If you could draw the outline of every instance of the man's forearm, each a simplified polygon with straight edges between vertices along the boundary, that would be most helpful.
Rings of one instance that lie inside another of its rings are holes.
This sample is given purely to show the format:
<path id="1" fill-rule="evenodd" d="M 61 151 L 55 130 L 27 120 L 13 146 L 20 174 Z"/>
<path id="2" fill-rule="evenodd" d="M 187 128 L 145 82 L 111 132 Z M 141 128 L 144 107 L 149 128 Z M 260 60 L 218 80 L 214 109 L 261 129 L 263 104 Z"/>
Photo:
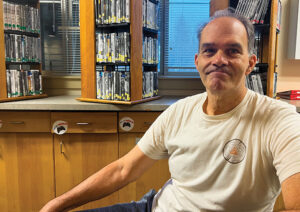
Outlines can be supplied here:
<path id="1" fill-rule="evenodd" d="M 102 198 L 112 193 L 120 188 L 124 186 L 128 183 L 123 168 L 122 164 L 119 160 L 110 164 L 91 176 L 75 187 L 71 190 L 56 198 L 48 203 L 41 211 L 62 211 L 74 208 L 85 203 Z"/>

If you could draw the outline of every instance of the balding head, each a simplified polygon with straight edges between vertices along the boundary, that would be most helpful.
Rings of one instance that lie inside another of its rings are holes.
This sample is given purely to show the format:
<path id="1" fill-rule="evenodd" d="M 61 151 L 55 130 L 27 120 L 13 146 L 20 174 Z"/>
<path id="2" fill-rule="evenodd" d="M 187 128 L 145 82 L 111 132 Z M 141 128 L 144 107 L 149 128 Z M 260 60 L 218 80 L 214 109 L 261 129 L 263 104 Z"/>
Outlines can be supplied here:
<path id="1" fill-rule="evenodd" d="M 233 18 L 240 22 L 244 27 L 245 31 L 247 35 L 248 51 L 249 55 L 255 54 L 254 53 L 254 43 L 255 37 L 253 24 L 245 17 L 236 13 L 235 13 L 234 9 L 230 8 L 226 8 L 228 9 L 217 11 L 210 19 L 210 21 L 202 25 L 198 31 L 198 38 L 199 44 L 200 46 L 202 33 L 206 26 L 212 23 L 216 19 L 223 17 L 223 18 L 228 17 Z"/>

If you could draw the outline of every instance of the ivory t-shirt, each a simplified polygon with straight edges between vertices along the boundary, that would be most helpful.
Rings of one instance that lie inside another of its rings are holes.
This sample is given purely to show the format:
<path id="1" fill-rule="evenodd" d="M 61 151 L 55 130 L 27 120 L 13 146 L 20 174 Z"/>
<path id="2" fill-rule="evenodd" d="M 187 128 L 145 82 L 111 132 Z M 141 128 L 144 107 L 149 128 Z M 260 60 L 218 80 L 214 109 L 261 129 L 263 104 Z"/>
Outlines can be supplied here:
<path id="1" fill-rule="evenodd" d="M 163 211 L 272 211 L 276 198 L 280 192 L 280 183 L 293 174 L 300 172 L 300 115 L 296 112 L 295 107 L 248 90 L 246 95 L 240 104 L 228 113 L 212 116 L 208 115 L 203 112 L 202 106 L 207 96 L 206 92 L 180 100 L 168 108 L 153 124 L 138 143 L 141 150 L 149 157 L 155 159 L 169 158 L 169 166 L 171 178 L 154 198 L 152 210 L 156 212 Z"/>

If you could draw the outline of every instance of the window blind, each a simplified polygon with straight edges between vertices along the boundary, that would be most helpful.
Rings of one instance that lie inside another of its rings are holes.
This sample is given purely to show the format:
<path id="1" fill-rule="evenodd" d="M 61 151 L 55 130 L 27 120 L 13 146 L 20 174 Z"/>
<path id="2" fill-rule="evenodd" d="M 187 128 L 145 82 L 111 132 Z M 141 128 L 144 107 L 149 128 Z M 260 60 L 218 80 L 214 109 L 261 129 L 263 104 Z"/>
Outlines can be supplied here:
<path id="1" fill-rule="evenodd" d="M 67 75 L 71 74 L 73 75 L 80 74 L 80 40 L 79 17 L 79 0 L 49 0 L 51 1 L 40 0 L 41 15 L 42 41 L 42 56 L 43 70 L 50 71 L 53 73 L 58 74 Z"/>
<path id="2" fill-rule="evenodd" d="M 164 0 L 163 3 L 163 11 L 164 11 L 162 15 L 164 20 L 162 24 L 164 33 L 163 38 L 164 52 L 163 56 L 164 70 L 164 75 L 196 75 L 197 71 L 194 65 L 194 56 L 198 50 L 198 46 L 197 33 L 199 26 L 209 19 L 209 0 Z"/>

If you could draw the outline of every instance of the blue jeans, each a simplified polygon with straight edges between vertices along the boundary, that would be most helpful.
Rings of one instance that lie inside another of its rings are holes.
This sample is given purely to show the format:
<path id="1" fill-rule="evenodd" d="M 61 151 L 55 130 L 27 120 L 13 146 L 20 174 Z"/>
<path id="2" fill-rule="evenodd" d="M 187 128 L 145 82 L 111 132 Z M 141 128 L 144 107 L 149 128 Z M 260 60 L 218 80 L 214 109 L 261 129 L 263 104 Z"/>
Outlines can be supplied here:
<path id="1" fill-rule="evenodd" d="M 142 197 L 142 199 L 136 202 L 133 201 L 129 203 L 124 203 L 116 204 L 111 206 L 100 208 L 86 210 L 80 211 L 78 212 L 151 212 L 152 205 L 153 199 L 156 193 L 155 190 L 152 189 Z"/>

